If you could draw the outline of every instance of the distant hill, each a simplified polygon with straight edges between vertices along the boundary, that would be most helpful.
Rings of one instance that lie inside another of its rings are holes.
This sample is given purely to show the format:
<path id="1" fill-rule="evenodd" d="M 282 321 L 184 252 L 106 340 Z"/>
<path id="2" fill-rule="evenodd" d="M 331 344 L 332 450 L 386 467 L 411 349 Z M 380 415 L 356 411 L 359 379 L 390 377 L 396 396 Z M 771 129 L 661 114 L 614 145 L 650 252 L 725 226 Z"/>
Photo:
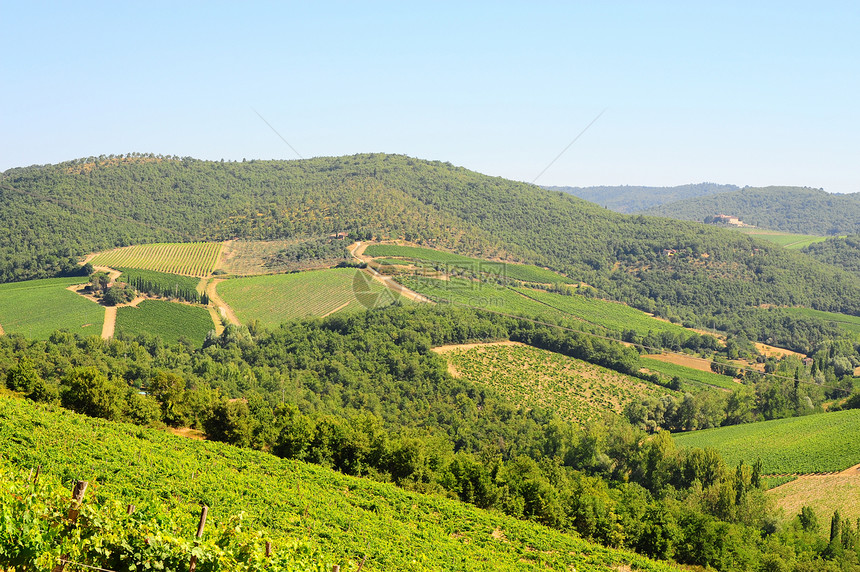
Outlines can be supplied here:
<path id="1" fill-rule="evenodd" d="M 733 185 L 723 185 L 706 182 L 670 187 L 626 186 L 562 187 L 543 187 L 550 190 L 562 191 L 621 213 L 635 213 L 667 203 L 678 201 L 685 199 L 736 191 L 741 188 Z"/>
<path id="2" fill-rule="evenodd" d="M 762 304 L 810 307 L 860 315 L 860 286 L 854 277 L 806 257 L 725 229 L 656 218 L 618 214 L 574 196 L 475 172 L 446 163 L 425 161 L 398 155 L 373 154 L 292 161 L 219 162 L 136 154 L 129 156 L 89 158 L 59 164 L 11 169 L 0 175 L 0 282 L 56 275 L 74 257 L 109 248 L 138 243 L 239 239 L 252 240 L 323 236 L 343 231 L 352 239 L 395 238 L 464 255 L 524 262 L 549 268 L 596 287 L 603 295 L 647 310 L 699 324 L 707 316 Z"/>
<path id="3" fill-rule="evenodd" d="M 822 262 L 842 268 L 860 277 L 860 235 L 853 235 L 845 237 L 838 237 L 830 238 L 825 241 L 812 244 L 803 249 L 802 252 L 811 256 Z"/>
<path id="4" fill-rule="evenodd" d="M 822 190 L 803 187 L 775 187 L 755 188 L 749 187 L 734 192 L 683 200 L 653 207 L 645 211 L 646 214 L 686 220 L 703 221 L 708 215 L 723 214 L 739 217 L 744 223 L 763 228 L 803 234 L 832 235 L 860 232 L 860 193 L 848 194 L 831 194 Z"/>

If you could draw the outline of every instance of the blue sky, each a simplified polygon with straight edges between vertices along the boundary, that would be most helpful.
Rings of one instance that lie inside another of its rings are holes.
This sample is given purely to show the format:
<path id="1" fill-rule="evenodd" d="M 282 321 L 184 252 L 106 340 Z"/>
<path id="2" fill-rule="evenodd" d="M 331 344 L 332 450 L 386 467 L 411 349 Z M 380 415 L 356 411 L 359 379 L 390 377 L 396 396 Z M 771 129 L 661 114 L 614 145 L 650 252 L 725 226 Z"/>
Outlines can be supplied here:
<path id="1" fill-rule="evenodd" d="M 34 2 L 1 2 L 0 7 L 0 109 L 0 170 L 85 156 L 138 151 L 213 159 L 293 159 L 297 157 L 253 111 L 259 111 L 303 157 L 387 151 L 449 162 L 488 174 L 531 182 L 604 108 L 606 113 L 536 182 L 543 184 L 581 186 L 605 184 L 670 185 L 706 181 L 744 185 L 792 184 L 819 187 L 835 192 L 860 192 L 860 3 L 731 2 L 313 3 L 89 3 L 65 6 Z"/>

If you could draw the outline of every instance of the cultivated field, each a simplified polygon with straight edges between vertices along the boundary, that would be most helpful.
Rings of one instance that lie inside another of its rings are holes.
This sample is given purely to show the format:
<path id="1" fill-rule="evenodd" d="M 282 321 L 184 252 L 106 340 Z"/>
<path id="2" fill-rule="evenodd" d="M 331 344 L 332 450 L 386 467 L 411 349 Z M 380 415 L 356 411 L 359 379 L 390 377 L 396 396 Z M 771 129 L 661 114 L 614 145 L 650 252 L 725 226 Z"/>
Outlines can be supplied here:
<path id="1" fill-rule="evenodd" d="M 719 387 L 726 389 L 733 390 L 737 389 L 741 386 L 731 378 L 727 376 L 721 375 L 702 369 L 690 367 L 655 358 L 666 357 L 670 356 L 656 356 L 640 356 L 640 364 L 644 367 L 651 371 L 659 373 L 670 378 L 677 376 L 683 381 Z M 671 355 L 672 358 L 684 358 L 684 356 Z M 698 359 L 690 357 L 691 360 Z M 700 361 L 707 363 L 704 359 Z"/>
<path id="2" fill-rule="evenodd" d="M 761 229 L 755 229 L 745 228 L 738 230 L 755 238 L 769 241 L 790 249 L 800 249 L 814 243 L 824 241 L 827 237 L 820 236 L 795 234 L 784 232 Z"/>
<path id="3" fill-rule="evenodd" d="M 6 333 L 20 333 L 30 338 L 45 339 L 53 332 L 60 329 L 67 329 L 74 333 L 97 336 L 101 334 L 105 311 L 103 307 L 67 289 L 70 285 L 86 283 L 87 277 L 73 277 L 38 280 L 16 283 L 0 284 L 0 325 Z"/>
<path id="4" fill-rule="evenodd" d="M 117 309 L 116 327 L 115 332 L 133 336 L 144 334 L 154 335 L 159 337 L 168 344 L 175 344 L 180 338 L 184 338 L 196 345 L 202 345 L 208 332 L 215 328 L 209 313 L 206 309 L 200 307 L 177 303 L 157 300 L 145 300 L 135 307 L 121 307 Z"/>
<path id="5" fill-rule="evenodd" d="M 802 476 L 770 490 L 768 494 L 785 512 L 789 516 L 800 513 L 803 506 L 812 506 L 818 518 L 822 534 L 829 533 L 830 516 L 838 509 L 842 518 L 852 521 L 860 517 L 860 473 L 855 466 L 835 475 L 814 475 Z"/>
<path id="6" fill-rule="evenodd" d="M 319 317 L 335 312 L 362 310 L 367 306 L 372 307 L 390 304 L 396 295 L 376 281 L 372 281 L 365 272 L 352 268 L 338 268 L 287 274 L 259 276 L 226 280 L 217 285 L 217 293 L 233 310 L 240 321 L 246 323 L 255 319 L 267 327 L 275 327 L 285 321 L 297 318 Z"/>
<path id="7" fill-rule="evenodd" d="M 495 389 L 512 401 L 524 407 L 539 407 L 551 409 L 570 421 L 582 423 L 597 420 L 606 412 L 621 414 L 628 403 L 643 397 L 670 393 L 665 388 L 563 355 L 520 344 L 487 344 L 466 346 L 462 349 L 448 349 L 442 353 L 448 359 L 452 373 L 474 383 L 485 384 Z"/>
<path id="8" fill-rule="evenodd" d="M 763 474 L 802 474 L 839 471 L 860 463 L 860 409 L 747 424 L 692 432 L 674 436 L 679 445 L 702 448 L 713 447 L 719 451 L 729 465 L 737 465 L 741 460 L 750 465 L 760 458 L 763 464 Z"/>
<path id="9" fill-rule="evenodd" d="M 384 258 L 390 264 L 392 258 L 399 258 L 407 261 L 414 260 L 445 265 L 453 269 L 460 269 L 468 272 L 483 273 L 511 280 L 544 284 L 563 283 L 572 283 L 573 280 L 549 270 L 531 265 L 496 262 L 483 260 L 431 249 L 416 247 L 392 245 L 383 245 L 371 244 L 364 251 L 364 256 Z"/>
<path id="10" fill-rule="evenodd" d="M 259 241 L 244 241 L 238 240 L 225 242 L 218 268 L 227 274 L 237 276 L 245 276 L 280 273 L 298 269 L 295 264 L 272 264 L 272 257 L 289 246 L 304 241 L 300 239 L 291 239 L 289 240 Z M 333 263 L 324 260 L 313 263 L 322 268 L 333 266 Z"/>
<path id="11" fill-rule="evenodd" d="M 860 335 L 860 317 L 847 315 L 838 313 L 828 312 L 804 308 L 786 308 L 785 311 L 806 317 L 813 317 L 822 319 L 828 321 L 833 322 L 840 327 L 854 334 Z"/>
<path id="12" fill-rule="evenodd" d="M 218 261 L 222 247 L 222 243 L 162 243 L 131 246 L 104 252 L 97 255 L 90 261 L 94 266 L 105 266 L 113 268 L 128 268 L 148 270 L 178 275 L 202 277 L 211 273 Z"/>
<path id="13" fill-rule="evenodd" d="M 691 332 L 683 327 L 664 320 L 657 319 L 641 311 L 624 304 L 577 295 L 569 296 L 541 290 L 516 287 L 516 291 L 562 312 L 617 331 L 632 330 L 641 335 L 645 335 L 651 332 L 670 332 L 675 333 L 684 338 L 688 337 Z"/>

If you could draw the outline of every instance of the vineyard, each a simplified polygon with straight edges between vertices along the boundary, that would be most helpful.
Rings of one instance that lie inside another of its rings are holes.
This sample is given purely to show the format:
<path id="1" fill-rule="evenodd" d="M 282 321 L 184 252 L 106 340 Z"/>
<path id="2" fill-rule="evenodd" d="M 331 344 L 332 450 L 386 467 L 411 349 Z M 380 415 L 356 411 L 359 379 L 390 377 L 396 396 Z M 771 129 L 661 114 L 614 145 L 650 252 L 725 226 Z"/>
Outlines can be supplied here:
<path id="1" fill-rule="evenodd" d="M 490 386 L 515 403 L 525 407 L 539 407 L 553 410 L 569 421 L 581 423 L 599 420 L 605 412 L 622 413 L 626 405 L 643 397 L 663 395 L 669 391 L 656 385 L 563 355 L 523 345 L 485 345 L 463 350 L 457 349 L 444 353 L 456 374 L 471 382 Z"/>
<path id="2" fill-rule="evenodd" d="M 132 336 L 147 334 L 160 337 L 165 343 L 172 344 L 183 338 L 198 346 L 202 345 L 208 332 L 215 328 L 209 313 L 205 308 L 177 303 L 155 300 L 145 300 L 135 307 L 122 307 L 117 309 L 116 333 Z"/>
<path id="3" fill-rule="evenodd" d="M 763 464 L 762 474 L 801 474 L 839 471 L 860 463 L 860 410 L 845 411 L 768 421 L 698 431 L 676 435 L 676 441 L 683 446 L 704 448 L 711 447 L 719 451 L 729 465 L 735 465 L 741 461 L 751 464 L 760 458 Z"/>
<path id="4" fill-rule="evenodd" d="M 651 371 L 659 373 L 669 378 L 676 377 L 680 378 L 684 382 L 691 382 L 695 384 L 702 384 L 719 387 L 730 390 L 735 390 L 739 388 L 739 384 L 730 377 L 696 369 L 677 364 L 641 356 L 640 361 L 641 366 Z"/>
<path id="5" fill-rule="evenodd" d="M 49 569 L 61 553 L 73 561 L 115 570 L 148 569 L 186 570 L 192 549 L 198 556 L 198 570 L 273 570 L 331 570 L 334 563 L 348 570 L 381 571 L 386 570 L 582 570 L 612 572 L 631 569 L 660 572 L 676 569 L 631 553 L 600 547 L 568 534 L 482 510 L 458 501 L 408 492 L 387 484 L 342 475 L 327 469 L 214 442 L 197 441 L 146 428 L 88 418 L 57 409 L 47 409 L 23 400 L 0 397 L 0 445 L 7 467 L 0 471 L 0 530 L 22 540 L 0 546 L 0 566 L 8 567 L 40 558 L 38 569 Z M 70 484 L 77 479 L 90 481 L 77 527 L 53 526 L 68 507 Z M 199 541 L 194 540 L 201 503 L 209 507 L 210 523 Z M 33 488 L 30 469 L 41 466 L 40 484 Z M 265 541 L 272 542 L 273 559 L 264 560 Z M 67 541 L 63 534 L 80 534 L 83 542 Z M 29 552 L 17 551 L 19 546 L 33 549 Z M 128 503 L 137 507 L 129 516 Z"/>
<path id="6" fill-rule="evenodd" d="M 784 232 L 759 229 L 738 229 L 742 232 L 755 238 L 772 242 L 789 249 L 800 249 L 817 242 L 823 242 L 827 237 L 821 236 L 796 234 Z"/>
<path id="7" fill-rule="evenodd" d="M 488 261 L 425 248 L 393 245 L 378 245 L 374 244 L 368 246 L 364 252 L 365 256 L 386 258 L 390 262 L 391 257 L 433 263 L 437 265 L 445 265 L 453 269 L 465 270 L 471 273 L 492 275 L 504 279 L 535 283 L 549 284 L 560 283 L 573 283 L 572 279 L 549 270 L 532 265 L 508 263 Z"/>
<path id="8" fill-rule="evenodd" d="M 140 245 L 125 247 L 101 253 L 94 257 L 90 262 L 95 266 L 105 266 L 113 268 L 132 268 L 188 276 L 202 277 L 211 273 L 220 258 L 222 243 L 198 243 L 169 243 Z"/>
<path id="9" fill-rule="evenodd" d="M 241 322 L 245 323 L 256 319 L 265 327 L 276 327 L 285 321 L 296 318 L 319 317 L 336 311 L 340 312 L 362 310 L 366 306 L 385 305 L 394 299 L 392 293 L 379 283 L 366 279 L 366 274 L 354 268 L 338 268 L 296 273 L 231 279 L 218 284 L 217 292 L 234 311 Z"/>
<path id="10" fill-rule="evenodd" d="M 64 329 L 84 335 L 100 335 L 105 313 L 104 308 L 68 290 L 68 286 L 85 282 L 87 277 L 70 277 L 19 282 L 0 285 L 0 325 L 6 333 L 19 333 L 31 338 L 45 339 L 54 331 Z"/>
<path id="11" fill-rule="evenodd" d="M 860 335 L 860 317 L 805 308 L 785 308 L 784 311 L 788 313 L 805 317 L 810 317 L 817 318 L 833 323 L 842 328 L 855 335 Z"/>
<path id="12" fill-rule="evenodd" d="M 624 304 L 576 295 L 568 296 L 540 290 L 523 288 L 515 288 L 516 291 L 562 312 L 617 331 L 632 330 L 641 335 L 645 335 L 651 332 L 669 332 L 677 334 L 683 338 L 690 336 L 690 331 L 682 327 L 663 320 L 656 319 L 641 311 L 630 307 Z"/>

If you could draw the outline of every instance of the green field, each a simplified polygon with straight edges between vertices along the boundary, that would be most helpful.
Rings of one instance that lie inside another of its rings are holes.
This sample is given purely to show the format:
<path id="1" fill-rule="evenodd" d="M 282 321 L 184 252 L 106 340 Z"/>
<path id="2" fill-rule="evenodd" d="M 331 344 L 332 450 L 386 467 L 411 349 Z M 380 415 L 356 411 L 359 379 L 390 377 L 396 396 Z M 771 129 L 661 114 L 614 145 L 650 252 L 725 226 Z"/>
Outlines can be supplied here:
<path id="1" fill-rule="evenodd" d="M 490 344 L 471 348 L 446 351 L 444 355 L 459 376 L 471 382 L 490 386 L 513 402 L 525 407 L 538 407 L 551 409 L 570 421 L 580 423 L 598 421 L 605 412 L 620 414 L 629 403 L 644 397 L 659 396 L 670 392 L 664 388 L 611 370 L 553 352 L 519 344 Z"/>
<path id="2" fill-rule="evenodd" d="M 729 377 L 676 364 L 662 361 L 643 356 L 639 358 L 641 366 L 649 370 L 660 373 L 670 378 L 675 376 L 679 377 L 682 381 L 719 387 L 731 390 L 736 390 L 741 386 Z"/>
<path id="3" fill-rule="evenodd" d="M 698 448 L 712 447 L 719 451 L 729 465 L 737 465 L 741 460 L 750 465 L 760 458 L 763 464 L 763 474 L 800 474 L 839 471 L 860 463 L 860 410 L 844 411 L 753 423 L 676 435 L 675 439 L 679 445 Z"/>
<path id="4" fill-rule="evenodd" d="M 388 259 L 393 257 L 442 264 L 476 273 L 486 273 L 504 278 L 526 282 L 549 284 L 558 283 L 573 283 L 574 281 L 569 278 L 546 269 L 531 265 L 496 262 L 484 260 L 426 248 L 391 245 L 371 245 L 363 252 L 367 256 Z"/>
<path id="5" fill-rule="evenodd" d="M 738 230 L 743 233 L 758 239 L 769 241 L 790 249 L 800 249 L 814 243 L 824 241 L 828 237 L 820 236 L 795 234 L 784 232 L 760 229 L 743 228 Z"/>
<path id="6" fill-rule="evenodd" d="M 168 243 L 140 245 L 125 247 L 101 253 L 94 257 L 90 262 L 95 266 L 105 266 L 113 268 L 128 268 L 148 270 L 165 273 L 201 277 L 210 274 L 218 261 L 222 247 L 222 243 L 199 243 Z"/>
<path id="7" fill-rule="evenodd" d="M 105 311 L 100 305 L 66 289 L 70 285 L 86 283 L 87 277 L 70 277 L 0 284 L 0 325 L 6 333 L 19 333 L 31 338 L 45 339 L 54 331 L 64 329 L 85 335 L 101 335 Z"/>
<path id="8" fill-rule="evenodd" d="M 805 317 L 809 317 L 818 318 L 826 321 L 833 322 L 840 327 L 855 335 L 860 335 L 860 317 L 830 312 L 815 310 L 807 308 L 784 308 L 783 311 Z"/>
<path id="9" fill-rule="evenodd" d="M 234 311 L 241 322 L 245 323 L 255 319 L 267 327 L 275 327 L 290 319 L 323 316 L 336 311 L 346 312 L 387 305 L 398 296 L 378 282 L 370 280 L 365 272 L 352 268 L 338 268 L 296 273 L 231 279 L 217 284 L 217 292 Z"/>
<path id="10" fill-rule="evenodd" d="M 295 550 L 297 542 L 322 559 L 320 569 L 331 570 L 332 563 L 354 572 L 365 554 L 364 572 L 399 570 L 430 571 L 455 570 L 580 570 L 611 572 L 622 570 L 670 571 L 678 568 L 633 554 L 591 544 L 577 537 L 439 496 L 425 496 L 366 479 L 345 476 L 322 467 L 277 458 L 271 454 L 173 436 L 165 432 L 76 415 L 60 409 L 46 409 L 24 400 L 0 398 L 0 447 L 4 458 L 24 472 L 39 465 L 44 479 L 87 480 L 91 483 L 84 502 L 115 501 L 120 514 L 128 503 L 141 507 L 162 505 L 184 515 L 177 533 L 190 549 L 201 502 L 210 507 L 209 518 L 216 526 L 230 516 L 244 511 L 243 531 L 260 530 L 255 550 L 261 553 L 264 540 L 272 540 L 275 555 Z M 1 495 L 0 508 L 6 518 L 5 504 L 14 501 L 10 495 Z M 214 532 L 208 525 L 203 539 L 210 539 Z"/>
<path id="11" fill-rule="evenodd" d="M 681 326 L 657 319 L 623 304 L 576 295 L 568 296 L 535 289 L 506 287 L 456 278 L 442 280 L 426 277 L 406 277 L 401 280 L 408 287 L 436 301 L 448 301 L 452 303 L 537 319 L 547 319 L 555 321 L 578 321 L 615 331 L 620 335 L 625 330 L 633 330 L 643 336 L 649 332 L 675 332 L 682 338 L 688 337 L 691 332 Z"/>
<path id="12" fill-rule="evenodd" d="M 157 300 L 144 300 L 136 307 L 122 307 L 117 309 L 116 333 L 132 336 L 143 334 L 151 334 L 159 337 L 168 344 L 176 343 L 180 338 L 184 338 L 196 345 L 202 345 L 208 332 L 214 328 L 210 314 L 206 309 L 196 306 Z"/>
<path id="13" fill-rule="evenodd" d="M 649 332 L 673 332 L 684 338 L 690 336 L 690 331 L 678 325 L 662 320 L 657 319 L 641 311 L 624 304 L 577 295 L 568 296 L 542 290 L 522 288 L 515 288 L 516 291 L 562 312 L 617 331 L 632 330 L 641 335 L 645 335 Z"/>

